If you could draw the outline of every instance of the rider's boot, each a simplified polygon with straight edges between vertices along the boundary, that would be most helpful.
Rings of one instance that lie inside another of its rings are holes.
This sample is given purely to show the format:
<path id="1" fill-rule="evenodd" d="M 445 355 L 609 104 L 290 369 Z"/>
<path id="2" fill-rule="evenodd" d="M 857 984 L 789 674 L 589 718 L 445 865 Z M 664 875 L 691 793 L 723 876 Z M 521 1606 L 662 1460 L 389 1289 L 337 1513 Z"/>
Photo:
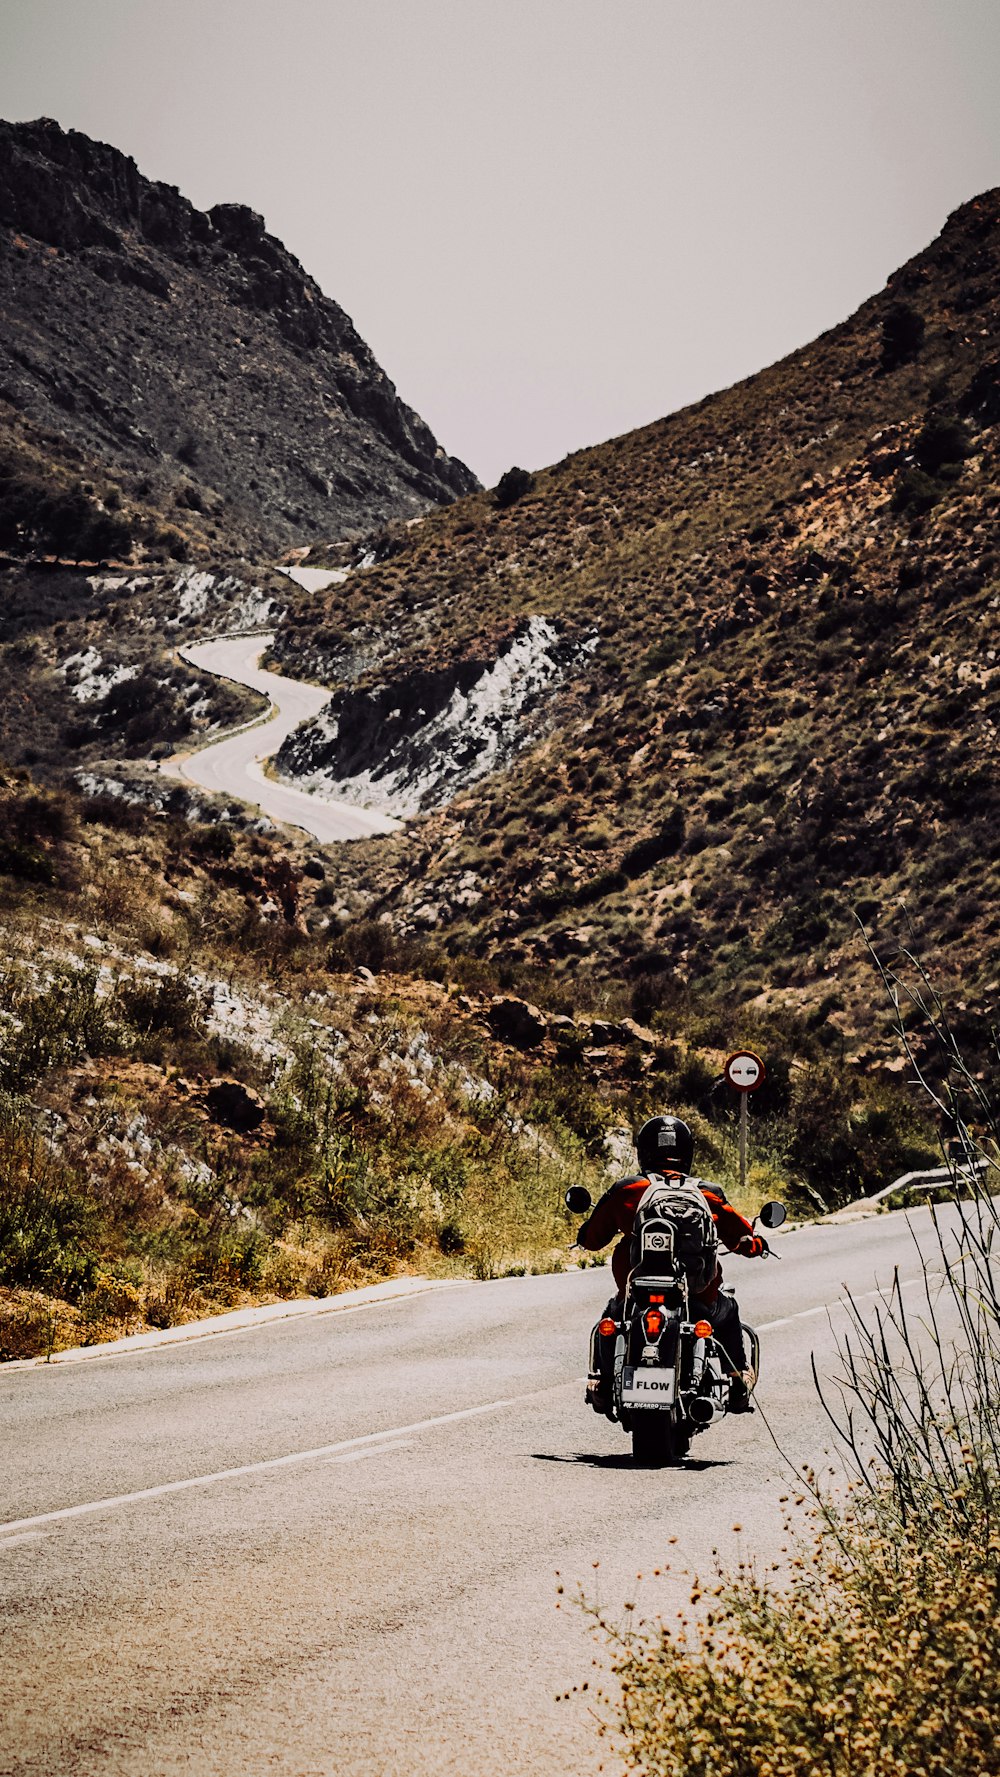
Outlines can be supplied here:
<path id="1" fill-rule="evenodd" d="M 609 1405 L 602 1386 L 602 1379 L 599 1373 L 592 1373 L 588 1375 L 585 1396 L 585 1402 L 596 1412 L 604 1416 L 609 1416 Z"/>
<path id="2" fill-rule="evenodd" d="M 755 1409 L 750 1398 L 750 1388 L 752 1380 L 752 1371 L 733 1372 L 730 1381 L 730 1390 L 727 1410 L 731 1413 L 753 1413 Z"/>

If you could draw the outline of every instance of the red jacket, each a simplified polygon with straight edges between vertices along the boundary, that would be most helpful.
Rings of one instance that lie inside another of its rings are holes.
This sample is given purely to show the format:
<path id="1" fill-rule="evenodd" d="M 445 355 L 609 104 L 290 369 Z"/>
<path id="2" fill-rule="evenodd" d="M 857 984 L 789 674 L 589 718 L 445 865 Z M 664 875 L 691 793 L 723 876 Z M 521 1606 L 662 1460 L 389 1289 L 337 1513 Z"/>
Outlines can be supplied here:
<path id="1" fill-rule="evenodd" d="M 603 1196 L 579 1231 L 578 1243 L 588 1250 L 600 1250 L 617 1233 L 623 1236 L 612 1254 L 612 1269 L 619 1294 L 624 1294 L 629 1270 L 630 1241 L 636 1210 L 651 1181 L 645 1175 L 619 1179 Z M 735 1251 L 744 1240 L 750 1243 L 744 1250 L 745 1256 L 754 1257 L 763 1255 L 764 1244 L 753 1232 L 752 1225 L 729 1204 L 721 1188 L 696 1180 L 711 1209 L 720 1239 L 730 1251 Z M 693 1293 L 695 1299 L 709 1307 L 715 1303 L 722 1280 L 721 1266 L 717 1265 L 715 1277 L 705 1289 Z"/>

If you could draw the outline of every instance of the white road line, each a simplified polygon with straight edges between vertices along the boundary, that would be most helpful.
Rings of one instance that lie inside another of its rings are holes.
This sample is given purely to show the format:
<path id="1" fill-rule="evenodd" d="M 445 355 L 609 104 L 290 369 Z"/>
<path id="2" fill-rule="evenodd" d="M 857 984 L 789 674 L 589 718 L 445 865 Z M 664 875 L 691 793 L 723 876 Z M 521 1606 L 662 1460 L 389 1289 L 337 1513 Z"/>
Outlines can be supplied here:
<path id="1" fill-rule="evenodd" d="M 800 1319 L 827 1313 L 843 1302 L 842 1298 L 832 1304 L 821 1304 L 810 1309 L 798 1312 L 790 1316 L 756 1326 L 755 1331 L 761 1333 L 785 1327 Z"/>
<path id="2" fill-rule="evenodd" d="M 401 1427 L 396 1427 L 323 1446 L 204 1475 L 192 1477 L 0 1524 L 0 1535 L 75 1518 L 185 1491 L 193 1488 L 267 1472 L 311 1461 L 334 1457 L 343 1452 L 403 1438 L 409 1434 L 483 1415 L 496 1413 L 570 1387 L 582 1386 L 584 1378 L 575 1378 L 570 1381 L 508 1398 L 433 1417 Z"/>
<path id="3" fill-rule="evenodd" d="M 789 1316 L 756 1326 L 755 1330 L 759 1333 L 780 1329 L 793 1323 L 800 1319 L 831 1313 L 836 1308 L 849 1307 L 851 1301 L 856 1302 L 874 1299 L 891 1293 L 891 1285 L 888 1289 L 879 1288 L 849 1297 L 840 1297 L 831 1303 L 825 1303 Z M 907 1288 L 924 1282 L 926 1277 L 922 1276 L 902 1281 L 898 1287 Z"/>
<path id="4" fill-rule="evenodd" d="M 47 1532 L 35 1530 L 16 1535 L 0 1538 L 0 1550 L 8 1547 L 20 1545 L 38 1540 L 46 1540 Z"/>
<path id="5" fill-rule="evenodd" d="M 355 1462 L 397 1451 L 410 1449 L 414 1447 L 414 1440 L 407 1439 L 401 1441 L 379 1445 L 368 1448 L 350 1451 L 324 1459 L 328 1464 L 343 1464 Z"/>

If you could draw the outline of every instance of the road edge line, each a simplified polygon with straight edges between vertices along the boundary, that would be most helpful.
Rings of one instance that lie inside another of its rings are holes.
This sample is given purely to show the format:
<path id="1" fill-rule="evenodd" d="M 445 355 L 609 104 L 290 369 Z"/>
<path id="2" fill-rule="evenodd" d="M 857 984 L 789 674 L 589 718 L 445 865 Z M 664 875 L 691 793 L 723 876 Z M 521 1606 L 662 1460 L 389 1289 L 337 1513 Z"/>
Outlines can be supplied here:
<path id="1" fill-rule="evenodd" d="M 342 1453 L 375 1446 L 416 1433 L 507 1410 L 566 1388 L 582 1386 L 586 1378 L 578 1377 L 516 1395 L 429 1417 L 402 1427 L 393 1427 L 324 1445 L 197 1476 L 186 1477 L 129 1492 L 0 1523 L 0 1549 L 6 1536 L 30 1531 L 41 1525 L 65 1521 L 187 1491 L 194 1488 L 266 1473 L 314 1461 L 326 1461 Z"/>

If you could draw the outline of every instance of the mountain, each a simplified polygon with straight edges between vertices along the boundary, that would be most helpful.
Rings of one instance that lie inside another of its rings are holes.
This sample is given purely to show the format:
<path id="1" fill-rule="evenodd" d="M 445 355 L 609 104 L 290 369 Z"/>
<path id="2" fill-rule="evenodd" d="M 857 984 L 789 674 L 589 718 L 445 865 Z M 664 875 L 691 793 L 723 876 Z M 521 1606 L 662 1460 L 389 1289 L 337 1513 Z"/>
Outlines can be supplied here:
<path id="1" fill-rule="evenodd" d="M 252 209 L 228 202 L 201 213 L 171 186 L 150 181 L 120 151 L 45 119 L 25 124 L 0 123 L 0 478 L 4 493 L 0 545 L 10 547 L 27 538 L 64 554 L 76 545 L 72 501 L 85 519 L 110 513 L 92 553 L 120 553 L 131 543 L 152 557 L 274 553 L 315 540 L 357 537 L 395 519 L 409 519 L 476 487 L 474 475 L 442 450 L 425 424 L 406 406 L 343 310 L 322 291 Z M 37 521 L 38 488 L 61 501 L 54 526 Z"/>
<path id="2" fill-rule="evenodd" d="M 9 556 L 0 578 L 0 900 L 7 1016 L 0 1024 L 0 1360 L 177 1321 L 235 1303 L 336 1289 L 402 1268 L 484 1277 L 564 1264 L 564 1184 L 628 1164 L 628 1128 L 667 1104 L 693 1120 L 701 1166 L 749 1209 L 778 1194 L 804 1213 L 846 1202 L 938 1157 L 935 1102 L 913 1090 L 857 920 L 885 959 L 907 944 L 950 1000 L 955 1036 L 984 1079 L 1000 981 L 997 616 L 1000 598 L 1000 192 L 976 200 L 844 325 L 759 375 L 640 431 L 453 501 L 464 472 L 438 458 L 436 496 L 418 488 L 407 452 L 365 418 L 380 479 L 350 506 L 317 494 L 315 564 L 337 566 L 336 592 L 311 593 L 232 554 L 302 536 L 279 424 L 259 441 L 269 480 L 247 497 L 204 428 L 164 455 L 180 401 L 215 388 L 231 455 L 250 476 L 236 355 L 186 338 L 182 305 L 238 329 L 247 363 L 288 368 L 257 393 L 273 405 L 322 374 L 343 441 L 362 437 L 331 331 L 348 324 L 326 304 L 318 344 L 288 337 L 323 302 L 298 272 L 260 307 L 263 254 L 224 244 L 228 228 L 142 181 L 123 157 L 39 124 L 5 136 L 33 214 L 3 250 L 14 321 L 0 522 Z M 268 626 L 285 669 L 330 685 L 330 703 L 282 752 L 285 775 L 405 814 L 401 835 L 325 848 L 148 769 L 158 756 L 254 713 L 256 701 L 183 665 L 177 647 L 200 633 Z M 719 1081 L 726 1050 L 746 1043 L 766 1055 L 767 1081 L 753 1102 L 750 1174 L 741 1199 L 733 1112 Z M 128 464 L 140 390 L 166 427 L 140 483 Z M 900 1009 L 921 1064 L 940 1081 L 940 1055 L 917 1002 Z M 72 566 L 74 545 L 113 555 L 116 526 L 136 550 L 130 566 Z M 149 383 L 121 367 L 149 352 L 159 367 Z"/>
<path id="3" fill-rule="evenodd" d="M 395 551 L 330 594 L 303 600 L 275 645 L 284 669 L 326 681 L 335 693 L 324 716 L 285 748 L 287 774 L 414 815 L 405 838 L 351 847 L 333 866 L 351 906 L 448 952 L 490 958 L 535 993 L 606 997 L 648 1019 L 734 1001 L 756 1011 L 791 1009 L 814 1021 L 836 1053 L 864 1054 L 881 995 L 858 933 L 859 918 L 883 946 L 905 940 L 964 993 L 967 1018 L 986 1018 L 1000 979 L 997 612 L 1000 607 L 1000 193 L 992 191 L 958 209 L 937 239 L 848 320 L 771 368 L 658 423 L 574 456 L 534 477 L 510 474 L 493 493 L 478 492 L 395 537 Z"/>

